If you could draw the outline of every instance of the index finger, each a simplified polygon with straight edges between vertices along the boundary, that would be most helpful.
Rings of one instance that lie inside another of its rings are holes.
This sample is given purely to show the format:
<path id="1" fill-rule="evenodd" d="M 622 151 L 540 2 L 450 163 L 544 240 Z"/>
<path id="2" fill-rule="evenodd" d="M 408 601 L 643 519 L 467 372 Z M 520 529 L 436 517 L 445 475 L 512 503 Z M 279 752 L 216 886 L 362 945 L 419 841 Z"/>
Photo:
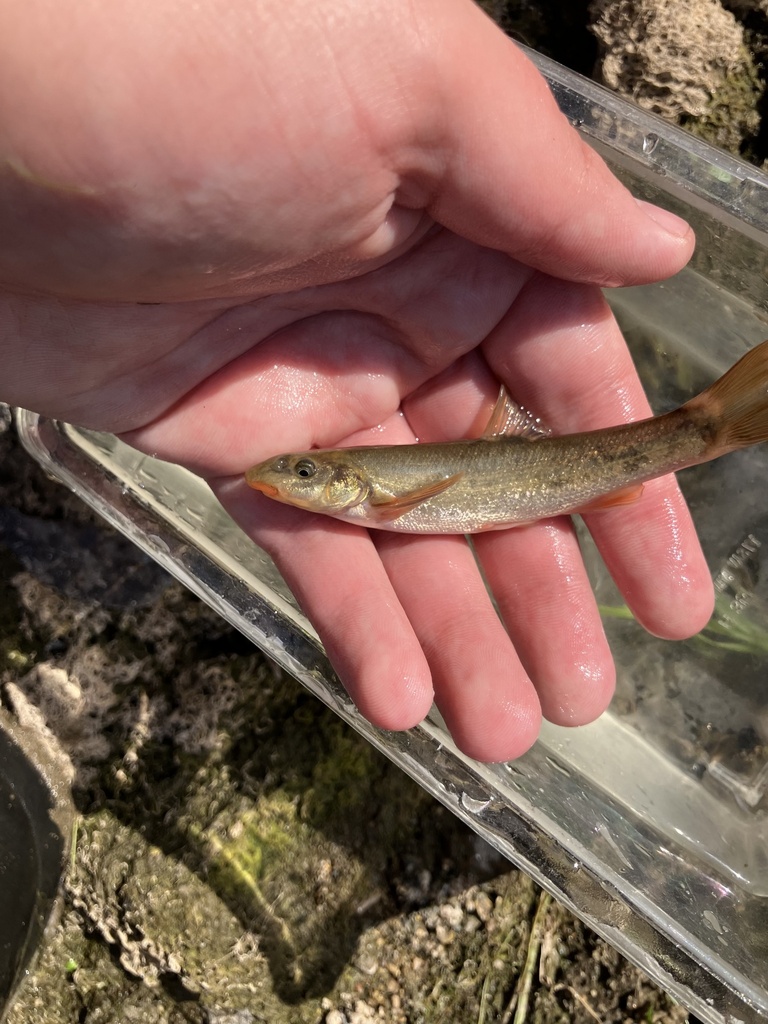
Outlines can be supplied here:
<path id="1" fill-rule="evenodd" d="M 483 345 L 486 358 L 500 379 L 506 382 L 515 398 L 540 415 L 558 433 L 594 429 L 649 416 L 651 410 L 625 342 L 602 294 L 596 289 L 536 275 L 523 290 L 514 309 Z M 584 517 L 602 555 L 632 612 L 651 633 L 670 639 L 688 637 L 703 627 L 711 615 L 714 600 L 711 579 L 690 514 L 673 475 L 646 483 L 643 496 L 634 504 Z"/>

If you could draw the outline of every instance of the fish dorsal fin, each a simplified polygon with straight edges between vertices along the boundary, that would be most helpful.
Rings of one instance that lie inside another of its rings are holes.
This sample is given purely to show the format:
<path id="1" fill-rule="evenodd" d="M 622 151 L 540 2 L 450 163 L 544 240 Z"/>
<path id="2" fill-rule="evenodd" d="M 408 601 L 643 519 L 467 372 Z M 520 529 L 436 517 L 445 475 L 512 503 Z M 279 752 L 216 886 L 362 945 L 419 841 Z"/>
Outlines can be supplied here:
<path id="1" fill-rule="evenodd" d="M 463 473 L 457 473 L 452 476 L 435 481 L 414 490 L 401 495 L 389 496 L 371 501 L 369 507 L 374 514 L 372 518 L 380 522 L 391 522 L 433 497 L 442 493 L 454 484 L 462 477 Z"/>
<path id="2" fill-rule="evenodd" d="M 573 511 L 578 514 L 589 513 L 606 510 L 631 504 L 640 499 L 644 489 L 642 484 L 633 484 L 597 498 Z"/>
<path id="3" fill-rule="evenodd" d="M 488 422 L 483 432 L 483 438 L 491 438 L 503 436 L 514 436 L 534 440 L 548 435 L 549 431 L 538 418 L 522 406 L 511 399 L 504 385 L 501 385 L 498 397 Z"/>

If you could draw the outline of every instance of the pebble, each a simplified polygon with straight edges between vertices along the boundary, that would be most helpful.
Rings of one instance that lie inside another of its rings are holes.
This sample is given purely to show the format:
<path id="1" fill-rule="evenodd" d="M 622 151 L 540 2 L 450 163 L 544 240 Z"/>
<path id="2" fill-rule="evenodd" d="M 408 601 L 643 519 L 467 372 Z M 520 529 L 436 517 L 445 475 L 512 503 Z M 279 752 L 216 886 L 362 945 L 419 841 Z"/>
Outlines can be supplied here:
<path id="1" fill-rule="evenodd" d="M 475 911 L 478 917 L 483 923 L 487 923 L 491 917 L 493 912 L 493 902 L 486 893 L 480 892 L 475 898 Z"/>
<path id="2" fill-rule="evenodd" d="M 433 907 L 426 907 L 423 912 L 423 916 L 424 924 L 429 931 L 434 931 L 438 922 L 439 912 L 437 908 Z"/>
<path id="3" fill-rule="evenodd" d="M 355 1008 L 350 1015 L 349 1020 L 349 1024 L 365 1024 L 369 1021 L 374 1020 L 376 1016 L 376 1011 L 370 1005 L 359 999 L 355 1004 Z"/>
<path id="4" fill-rule="evenodd" d="M 464 917 L 464 913 L 461 907 L 451 904 L 445 904 L 440 909 L 440 916 L 449 926 L 455 930 L 461 929 Z"/>
<path id="5" fill-rule="evenodd" d="M 482 926 L 479 918 L 473 914 L 469 914 L 465 919 L 464 924 L 464 932 L 469 935 L 475 934 Z"/>
<path id="6" fill-rule="evenodd" d="M 368 976 L 374 975 L 377 971 L 378 967 L 378 960 L 372 955 L 367 953 L 363 953 L 357 958 L 356 965 L 360 972 Z"/>

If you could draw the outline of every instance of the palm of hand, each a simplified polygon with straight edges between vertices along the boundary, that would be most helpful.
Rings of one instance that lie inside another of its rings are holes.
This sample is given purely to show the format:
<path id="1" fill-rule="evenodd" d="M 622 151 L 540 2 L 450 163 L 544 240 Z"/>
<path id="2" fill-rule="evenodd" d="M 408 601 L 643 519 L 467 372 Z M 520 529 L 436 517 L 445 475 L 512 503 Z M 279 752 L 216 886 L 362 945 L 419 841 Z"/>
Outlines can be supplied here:
<path id="1" fill-rule="evenodd" d="M 553 279 L 438 229 L 393 262 L 360 277 L 249 302 L 133 307 L 122 321 L 112 312 L 114 360 L 101 364 L 102 379 L 89 382 L 87 399 L 93 425 L 121 431 L 131 443 L 204 474 L 230 513 L 273 557 L 322 637 L 339 674 L 363 713 L 382 727 L 402 728 L 420 721 L 435 698 L 460 748 L 488 760 L 512 758 L 527 748 L 538 733 L 541 713 L 565 725 L 589 721 L 603 710 L 613 690 L 613 666 L 571 524 L 561 520 L 475 538 L 475 550 L 501 617 L 494 608 L 470 548 L 461 537 L 410 537 L 376 534 L 270 502 L 246 488 L 241 474 L 248 465 L 280 451 L 350 443 L 384 443 L 466 436 L 482 426 L 502 378 L 515 396 L 559 431 L 596 426 L 648 412 L 620 334 L 598 290 Z M 672 636 L 686 632 L 691 619 L 706 612 L 707 588 L 695 585 L 700 571 L 698 544 L 673 480 L 655 483 L 636 508 L 592 516 L 593 531 L 628 600 L 651 629 Z M 659 604 L 655 576 L 648 567 L 672 556 L 681 585 Z M 55 413 L 78 420 L 77 394 Z M 670 556 L 669 533 L 680 539 Z"/>
<path id="2" fill-rule="evenodd" d="M 0 178 L 0 340 L 4 400 L 75 422 L 120 433 L 140 448 L 186 465 L 206 477 L 234 517 L 274 558 L 323 639 L 336 668 L 363 713 L 382 727 L 401 728 L 421 720 L 434 696 L 459 747 L 489 761 L 513 757 L 533 742 L 542 716 L 571 725 L 589 721 L 604 709 L 613 687 L 612 663 L 570 522 L 558 521 L 477 537 L 474 549 L 497 603 L 494 609 L 468 544 L 460 537 L 371 536 L 361 529 L 271 503 L 246 488 L 241 475 L 249 465 L 277 452 L 348 443 L 466 436 L 481 427 L 502 379 L 514 397 L 559 431 L 604 425 L 648 412 L 624 344 L 597 288 L 569 282 L 640 283 L 675 272 L 689 256 L 693 238 L 643 212 L 564 122 L 535 70 L 468 0 L 360 5 L 326 1 L 275 3 L 200 4 L 180 26 L 175 5 L 154 3 L 138 19 L 131 4 L 95 14 L 66 9 L 57 32 L 40 37 L 9 6 L 1 78 L 14 102 L 3 123 L 4 171 Z M 692 527 L 673 480 L 654 482 L 636 507 L 591 517 L 591 529 L 629 604 L 650 629 L 668 637 L 686 635 L 704 623 L 711 605 L 711 587 Z M 97 106 L 81 103 L 95 80 L 104 85 Z M 483 69 L 468 84 L 456 67 Z M 52 45 L 51 74 L 39 75 L 48 51 Z"/>

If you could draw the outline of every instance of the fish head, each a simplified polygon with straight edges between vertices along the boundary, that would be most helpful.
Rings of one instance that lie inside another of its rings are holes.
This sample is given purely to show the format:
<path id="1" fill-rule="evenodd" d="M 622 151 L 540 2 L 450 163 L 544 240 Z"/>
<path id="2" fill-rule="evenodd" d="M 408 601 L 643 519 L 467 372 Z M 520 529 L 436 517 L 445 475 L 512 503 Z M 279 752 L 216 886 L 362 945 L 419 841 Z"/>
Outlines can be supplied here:
<path id="1" fill-rule="evenodd" d="M 245 474 L 248 485 L 273 499 L 291 505 L 316 512 L 335 514 L 356 506 L 371 495 L 371 486 L 364 476 L 344 454 L 343 449 L 325 452 L 315 451 L 283 455 L 265 461 L 249 469 Z"/>

